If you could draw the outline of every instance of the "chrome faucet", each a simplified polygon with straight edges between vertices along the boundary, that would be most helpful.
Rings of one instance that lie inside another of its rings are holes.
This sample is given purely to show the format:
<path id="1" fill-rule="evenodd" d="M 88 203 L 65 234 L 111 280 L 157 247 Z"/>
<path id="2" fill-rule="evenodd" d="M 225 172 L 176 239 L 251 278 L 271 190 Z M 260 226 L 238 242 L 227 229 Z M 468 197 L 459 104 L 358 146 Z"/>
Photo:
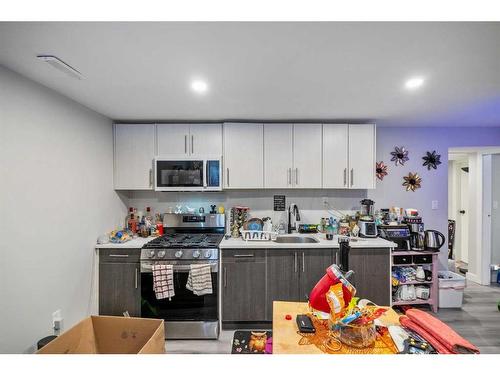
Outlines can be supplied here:
<path id="1" fill-rule="evenodd" d="M 288 234 L 291 234 L 293 230 L 297 231 L 298 230 L 297 226 L 297 222 L 300 221 L 300 216 L 298 207 L 295 203 L 291 203 L 289 206 L 288 211 Z M 294 218 L 294 223 L 293 228 L 291 224 L 292 219 L 292 214 Z"/>

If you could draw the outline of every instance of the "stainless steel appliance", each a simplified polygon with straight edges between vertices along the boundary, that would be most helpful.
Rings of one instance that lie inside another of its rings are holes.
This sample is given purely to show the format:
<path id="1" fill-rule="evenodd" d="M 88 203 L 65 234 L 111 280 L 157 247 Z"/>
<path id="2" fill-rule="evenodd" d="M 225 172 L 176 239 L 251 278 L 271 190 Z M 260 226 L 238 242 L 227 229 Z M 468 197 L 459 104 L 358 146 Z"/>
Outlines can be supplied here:
<path id="1" fill-rule="evenodd" d="M 427 230 L 423 233 L 425 233 L 424 241 L 425 245 L 425 250 L 433 251 L 437 252 L 444 245 L 446 241 L 444 235 L 438 231 L 434 230 Z"/>
<path id="2" fill-rule="evenodd" d="M 406 251 L 410 250 L 410 231 L 408 225 L 380 225 L 378 228 L 380 235 L 380 237 L 393 242 L 397 244 L 397 247 L 393 250 L 398 251 Z"/>
<path id="3" fill-rule="evenodd" d="M 184 157 L 174 157 L 163 157 L 154 159 L 154 185 L 155 191 L 218 191 L 222 190 L 222 165 L 220 156 Z"/>
<path id="4" fill-rule="evenodd" d="M 147 318 L 156 318 L 165 320 L 166 339 L 217 339 L 219 334 L 219 253 L 218 246 L 223 237 L 225 225 L 225 216 L 221 214 L 164 214 L 164 220 L 165 234 L 144 245 L 141 252 L 141 295 L 142 299 L 141 316 Z M 152 266 L 156 263 L 173 265 L 175 297 L 157 300 L 153 288 Z M 191 264 L 209 264 L 211 268 L 212 289 L 213 293 L 208 295 L 198 296 L 186 288 L 187 279 Z"/>
<path id="5" fill-rule="evenodd" d="M 417 216 L 412 216 L 408 217 L 404 217 L 404 223 L 408 225 L 410 232 L 410 244 L 411 250 L 417 251 L 421 251 L 425 250 L 424 232 L 424 224 L 421 217 Z"/>
<path id="6" fill-rule="evenodd" d="M 377 226 L 375 220 L 373 211 L 374 207 L 374 201 L 369 199 L 364 199 L 360 202 L 361 204 L 360 220 L 358 221 L 358 225 L 360 229 L 359 233 L 360 237 L 369 238 L 374 238 L 378 236 Z"/>
<path id="7" fill-rule="evenodd" d="M 361 216 L 369 216 L 373 217 L 374 213 L 373 211 L 374 207 L 374 201 L 369 199 L 364 199 L 360 202 L 361 204 L 361 213 L 360 211 Z"/>

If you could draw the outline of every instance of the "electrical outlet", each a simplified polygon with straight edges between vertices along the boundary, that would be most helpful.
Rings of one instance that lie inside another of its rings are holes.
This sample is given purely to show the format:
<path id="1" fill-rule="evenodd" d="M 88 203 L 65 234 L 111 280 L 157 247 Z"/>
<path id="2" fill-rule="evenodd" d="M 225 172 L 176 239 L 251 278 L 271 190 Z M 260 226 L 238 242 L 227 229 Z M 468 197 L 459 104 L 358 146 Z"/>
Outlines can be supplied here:
<path id="1" fill-rule="evenodd" d="M 62 311 L 63 310 L 59 309 L 52 313 L 52 326 L 54 331 L 61 331 L 62 329 L 63 318 L 62 315 Z"/>
<path id="2" fill-rule="evenodd" d="M 437 210 L 438 208 L 438 202 L 437 200 L 433 200 L 432 203 L 432 210 Z"/>

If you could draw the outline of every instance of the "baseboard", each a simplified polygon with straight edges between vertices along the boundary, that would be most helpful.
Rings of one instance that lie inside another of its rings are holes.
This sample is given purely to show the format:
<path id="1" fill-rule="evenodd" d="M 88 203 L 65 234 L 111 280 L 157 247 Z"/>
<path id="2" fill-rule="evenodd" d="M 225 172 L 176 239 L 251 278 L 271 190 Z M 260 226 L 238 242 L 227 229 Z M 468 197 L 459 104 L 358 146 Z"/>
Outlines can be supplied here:
<path id="1" fill-rule="evenodd" d="M 467 272 L 466 275 L 466 279 L 476 283 L 478 284 L 482 284 L 481 281 L 482 280 L 478 277 L 479 276 L 470 272 Z"/>

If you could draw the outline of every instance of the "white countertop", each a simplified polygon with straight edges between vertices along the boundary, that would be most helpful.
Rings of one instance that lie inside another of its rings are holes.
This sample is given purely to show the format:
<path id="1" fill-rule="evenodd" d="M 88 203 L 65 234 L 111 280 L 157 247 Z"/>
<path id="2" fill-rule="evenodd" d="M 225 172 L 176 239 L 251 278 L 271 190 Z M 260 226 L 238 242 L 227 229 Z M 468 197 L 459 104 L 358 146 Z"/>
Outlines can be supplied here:
<path id="1" fill-rule="evenodd" d="M 144 238 L 140 237 L 136 237 L 131 240 L 124 243 L 119 243 L 121 244 L 116 243 L 96 244 L 95 248 L 98 249 L 108 249 L 112 248 L 127 249 L 139 249 L 148 242 L 152 240 L 157 237 L 150 237 Z"/>
<path id="2" fill-rule="evenodd" d="M 294 234 L 292 235 L 282 235 L 285 236 L 292 236 L 311 237 L 320 241 L 316 243 L 279 243 L 272 241 L 245 241 L 240 238 L 234 239 L 236 238 L 223 239 L 219 246 L 222 249 L 246 248 L 259 249 L 270 249 L 281 248 L 285 249 L 296 248 L 339 248 L 338 237 L 334 236 L 333 240 L 326 240 L 326 236 L 323 234 Z M 393 248 L 397 246 L 395 243 L 379 238 L 368 239 L 367 238 L 350 239 L 350 246 L 353 248 Z"/>

